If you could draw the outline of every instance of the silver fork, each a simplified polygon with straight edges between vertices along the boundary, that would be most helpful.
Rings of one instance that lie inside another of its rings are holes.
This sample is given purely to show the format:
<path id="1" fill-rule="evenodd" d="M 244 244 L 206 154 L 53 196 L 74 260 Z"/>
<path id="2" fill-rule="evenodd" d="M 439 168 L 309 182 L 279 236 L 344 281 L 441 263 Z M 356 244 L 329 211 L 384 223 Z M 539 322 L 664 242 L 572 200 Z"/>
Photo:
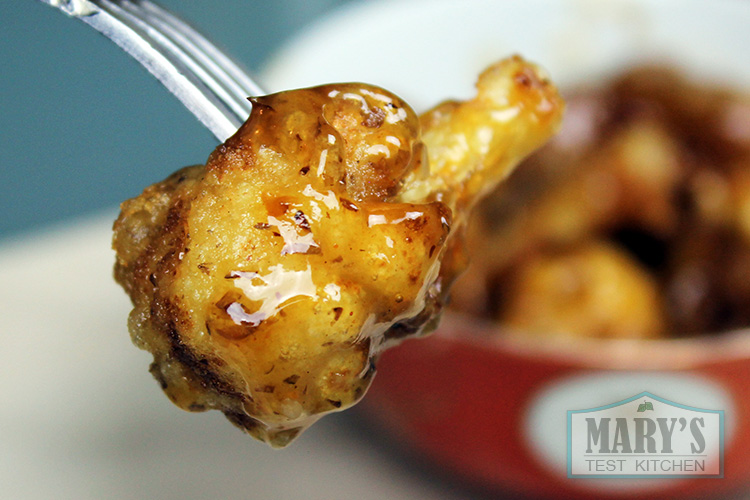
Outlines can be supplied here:
<path id="1" fill-rule="evenodd" d="M 249 115 L 252 106 L 247 97 L 261 95 L 265 93 L 242 68 L 192 27 L 163 8 L 147 0 L 40 0 L 45 3 L 58 8 L 65 13 L 84 22 L 106 36 L 139 62 L 171 92 L 222 142 L 234 133 Z"/>

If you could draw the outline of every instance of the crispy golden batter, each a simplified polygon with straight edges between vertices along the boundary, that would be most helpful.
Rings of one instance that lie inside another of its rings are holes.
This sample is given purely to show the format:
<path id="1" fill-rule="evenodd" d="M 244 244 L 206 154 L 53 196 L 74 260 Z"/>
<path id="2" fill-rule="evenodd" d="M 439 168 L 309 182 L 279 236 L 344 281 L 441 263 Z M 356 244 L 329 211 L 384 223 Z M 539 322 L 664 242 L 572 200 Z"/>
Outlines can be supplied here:
<path id="1" fill-rule="evenodd" d="M 322 414 L 348 407 L 361 398 L 370 383 L 378 353 L 406 335 L 415 335 L 434 326 L 450 282 L 461 267 L 459 238 L 454 237 L 474 200 L 502 179 L 518 161 L 553 134 L 563 109 L 555 88 L 519 57 L 495 65 L 480 76 L 478 97 L 467 102 L 444 104 L 419 119 L 407 104 L 385 90 L 364 84 L 328 85 L 254 98 L 252 114 L 239 131 L 211 154 L 206 165 L 185 168 L 125 203 L 115 225 L 116 277 L 134 301 L 129 325 L 135 343 L 154 354 L 152 372 L 175 404 L 189 410 L 218 409 L 245 431 L 275 446 L 283 446 Z"/>

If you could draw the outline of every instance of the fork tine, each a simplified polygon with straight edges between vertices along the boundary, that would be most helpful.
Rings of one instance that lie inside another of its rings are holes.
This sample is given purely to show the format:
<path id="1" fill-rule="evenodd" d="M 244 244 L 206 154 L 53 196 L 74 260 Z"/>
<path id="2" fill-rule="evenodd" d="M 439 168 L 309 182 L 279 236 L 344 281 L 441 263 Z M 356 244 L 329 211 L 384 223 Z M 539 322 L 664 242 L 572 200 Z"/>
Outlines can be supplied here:
<path id="1" fill-rule="evenodd" d="M 247 117 L 252 107 L 245 97 L 264 93 L 251 78 L 217 48 L 184 22 L 147 0 L 41 0 L 86 23 L 109 38 L 139 62 L 171 92 L 221 141 L 232 135 Z"/>
<path id="2" fill-rule="evenodd" d="M 251 104 L 244 98 L 263 93 L 254 82 L 247 77 L 246 73 L 201 35 L 186 23 L 148 1 L 139 2 L 119 2 L 123 8 L 149 25 L 150 29 L 154 30 L 174 44 L 180 55 L 195 71 L 204 73 L 204 78 L 239 116 L 247 117 L 251 109 Z M 241 80 L 237 75 L 243 75 Z"/>
<path id="3" fill-rule="evenodd" d="M 157 5 L 147 0 L 134 0 L 135 3 L 143 7 L 146 12 L 170 25 L 195 46 L 197 52 L 202 53 L 211 63 L 215 64 L 240 87 L 247 96 L 254 96 L 261 95 L 266 93 L 258 84 L 249 77 L 247 71 L 240 65 L 203 36 L 188 23 Z"/>
<path id="4" fill-rule="evenodd" d="M 194 74 L 242 121 L 246 119 L 251 109 L 251 103 L 246 99 L 247 94 L 232 77 L 227 74 L 223 67 L 212 61 L 210 57 L 187 38 L 182 32 L 187 25 L 173 18 L 179 29 L 171 26 L 162 19 L 149 14 L 143 7 L 140 2 L 109 0 L 94 0 L 103 7 L 110 3 L 122 10 L 122 15 L 139 26 L 152 39 L 168 52 L 168 57 L 185 66 Z"/>

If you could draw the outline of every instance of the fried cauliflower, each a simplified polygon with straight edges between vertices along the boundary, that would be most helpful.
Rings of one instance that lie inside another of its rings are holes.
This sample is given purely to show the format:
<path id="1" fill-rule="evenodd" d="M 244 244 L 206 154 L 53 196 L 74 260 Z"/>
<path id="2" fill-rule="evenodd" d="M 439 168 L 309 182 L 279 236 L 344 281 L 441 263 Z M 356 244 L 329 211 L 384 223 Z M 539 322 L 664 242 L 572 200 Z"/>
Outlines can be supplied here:
<path id="1" fill-rule="evenodd" d="M 546 140 L 558 126 L 563 107 L 555 89 L 535 67 L 515 56 L 487 69 L 479 79 L 477 96 L 470 101 L 445 103 L 419 117 L 405 102 L 382 88 L 357 83 L 327 85 L 252 98 L 253 110 L 245 125 L 210 155 L 206 164 L 182 169 L 123 204 L 114 228 L 115 276 L 134 302 L 128 325 L 135 344 L 153 354 L 152 373 L 175 404 L 189 411 L 220 410 L 237 426 L 274 446 L 284 446 L 321 415 L 351 406 L 363 396 L 373 377 L 378 354 L 404 337 L 422 334 L 435 326 L 450 284 L 463 265 L 460 233 L 468 209 L 507 175 L 516 163 Z"/>

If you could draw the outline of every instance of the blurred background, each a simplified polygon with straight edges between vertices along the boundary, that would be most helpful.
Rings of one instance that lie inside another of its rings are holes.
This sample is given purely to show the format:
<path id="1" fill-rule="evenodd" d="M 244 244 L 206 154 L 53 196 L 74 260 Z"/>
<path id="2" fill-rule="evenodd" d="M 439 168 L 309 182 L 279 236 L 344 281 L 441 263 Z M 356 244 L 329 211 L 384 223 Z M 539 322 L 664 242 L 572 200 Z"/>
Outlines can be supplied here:
<path id="1" fill-rule="evenodd" d="M 0 2 L 0 17 L 5 35 L 0 40 L 0 58 L 3 62 L 0 90 L 2 98 L 0 158 L 0 240 L 80 215 L 115 206 L 181 166 L 203 162 L 216 143 L 212 135 L 149 74 L 113 44 L 87 26 L 36 0 Z M 193 24 L 255 74 L 279 46 L 308 23 L 353 0 L 283 0 L 276 2 L 230 0 L 215 2 L 166 0 L 160 3 Z M 179 149 L 164 146 L 180 143 Z"/>

